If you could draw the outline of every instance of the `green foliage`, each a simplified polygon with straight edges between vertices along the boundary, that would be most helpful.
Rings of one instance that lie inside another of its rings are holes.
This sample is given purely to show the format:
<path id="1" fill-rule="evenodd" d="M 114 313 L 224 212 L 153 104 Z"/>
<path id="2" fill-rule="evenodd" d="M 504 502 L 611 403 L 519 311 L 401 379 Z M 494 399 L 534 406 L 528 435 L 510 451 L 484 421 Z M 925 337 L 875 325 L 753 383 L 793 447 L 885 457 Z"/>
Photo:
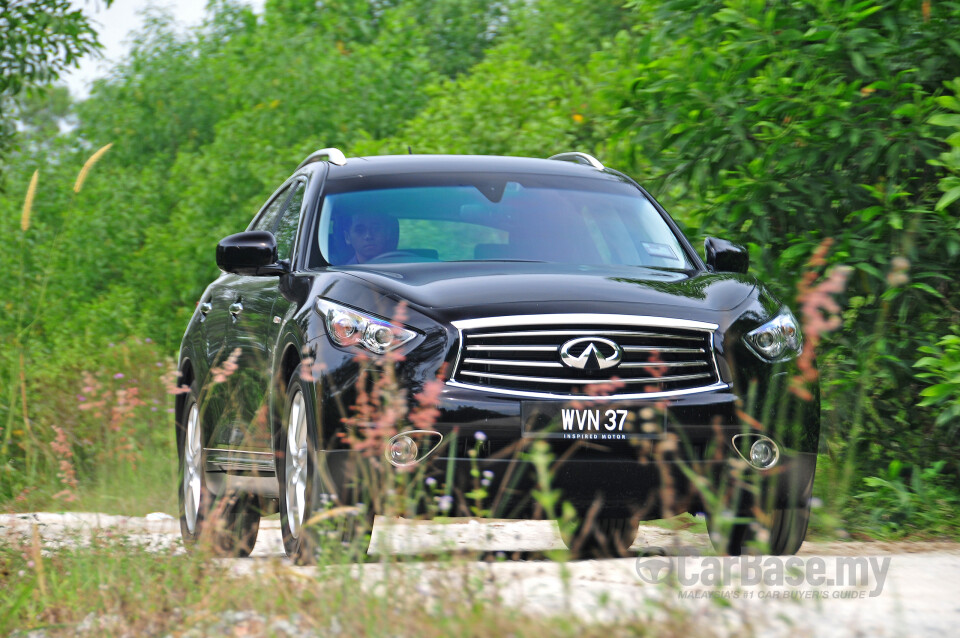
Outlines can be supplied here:
<path id="1" fill-rule="evenodd" d="M 12 498 L 44 472 L 52 479 L 57 469 L 56 456 L 47 452 L 55 434 L 45 425 L 28 434 L 18 422 L 57 423 L 53 405 L 74 413 L 80 370 L 97 368 L 108 360 L 108 343 L 120 343 L 126 336 L 150 337 L 171 355 L 205 285 L 217 274 L 212 251 L 219 238 L 243 228 L 272 190 L 308 152 L 327 145 L 350 146 L 354 141 L 385 138 L 395 134 L 431 99 L 424 87 L 473 66 L 496 40 L 508 3 L 487 6 L 474 0 L 374 4 L 363 1 L 329 3 L 319 12 L 314 2 L 269 2 L 261 19 L 236 1 L 211 2 L 204 26 L 184 33 L 176 30 L 171 16 L 151 13 L 128 58 L 93 89 L 89 99 L 75 106 L 77 129 L 50 140 L 57 119 L 70 112 L 62 91 L 22 102 L 21 149 L 9 157 L 16 168 L 9 193 L 0 194 L 0 228 L 14 249 L 0 253 L 0 267 L 15 275 L 0 281 L 4 310 L 0 315 L 0 372 L 5 390 L 0 403 L 4 500 Z M 93 168 L 79 193 L 72 190 L 79 169 L 93 151 L 111 142 L 113 147 Z M 39 178 L 28 229 L 20 230 L 24 195 L 34 170 Z M 77 460 L 80 479 L 91 478 L 83 457 Z M 55 396 L 33 402 L 49 384 Z M 71 446 L 79 451 L 86 436 L 76 435 Z M 19 394 L 29 394 L 25 410 Z"/>
<path id="2" fill-rule="evenodd" d="M 63 86 L 56 86 L 42 90 L 30 92 L 24 97 L 22 96 L 14 106 L 12 116 L 16 121 L 21 133 L 21 139 L 25 138 L 35 143 L 43 141 L 49 142 L 60 135 L 62 125 L 76 124 L 73 120 L 73 102 L 67 88 Z"/>
<path id="3" fill-rule="evenodd" d="M 44 83 L 56 79 L 63 70 L 75 64 L 79 58 L 99 47 L 95 32 L 81 11 L 72 7 L 68 0 L 14 0 L 0 5 L 0 22 L 2 33 L 0 40 L 0 94 L 16 94 L 25 86 Z M 105 0 L 105 6 L 109 6 L 113 0 Z"/>
<path id="4" fill-rule="evenodd" d="M 156 480 L 167 486 L 174 483 L 176 451 L 169 427 L 173 361 L 162 354 L 156 344 L 134 339 L 107 345 L 93 366 L 86 362 L 35 361 L 29 369 L 9 370 L 15 380 L 23 372 L 24 394 L 16 381 L 4 385 L 26 403 L 29 419 L 5 410 L 0 411 L 3 429 L 0 474 L 0 501 L 10 501 L 19 496 L 21 506 L 43 508 L 68 506 L 82 510 L 92 501 L 102 510 L 143 513 L 175 509 L 175 492 L 155 490 Z M 56 472 L 44 472 L 45 467 L 56 468 Z"/>
<path id="5" fill-rule="evenodd" d="M 4 168 L 6 156 L 13 141 L 14 124 L 19 106 L 12 99 L 25 88 L 41 86 L 57 79 L 63 71 L 77 64 L 80 57 L 100 48 L 95 31 L 81 11 L 73 7 L 68 0 L 13 0 L 0 3 L 0 169 Z M 105 0 L 104 5 L 109 7 L 113 0 Z"/>
<path id="6" fill-rule="evenodd" d="M 576 78 L 570 78 L 563 70 L 531 61 L 530 52 L 512 43 L 491 51 L 485 60 L 474 67 L 470 75 L 432 85 L 426 90 L 432 99 L 423 110 L 403 127 L 402 132 L 393 138 L 359 143 L 354 150 L 359 154 L 404 153 L 408 146 L 418 153 L 504 154 L 513 155 L 542 156 L 547 149 L 578 147 L 584 115 L 578 112 L 582 91 Z"/>
<path id="7" fill-rule="evenodd" d="M 946 462 L 940 461 L 926 468 L 905 468 L 901 463 L 894 461 L 889 466 L 885 475 L 864 478 L 863 484 L 868 488 L 855 495 L 861 509 L 860 517 L 865 517 L 870 529 L 884 537 L 898 538 L 911 533 L 956 535 L 960 499 L 949 478 L 942 475 Z"/>
<path id="8" fill-rule="evenodd" d="M 944 95 L 937 98 L 937 105 L 953 113 L 943 113 L 935 115 L 930 120 L 931 124 L 944 127 L 952 131 L 945 140 L 950 147 L 936 159 L 930 161 L 930 165 L 943 167 L 947 174 L 939 181 L 939 188 L 944 193 L 937 202 L 935 207 L 938 212 L 946 209 L 960 199 L 960 77 L 944 84 L 952 91 L 953 95 Z"/>
<path id="9" fill-rule="evenodd" d="M 888 257 L 875 255 L 877 239 L 889 245 L 893 235 L 937 233 L 914 219 L 925 215 L 914 207 L 929 197 L 930 176 L 925 163 L 942 148 L 929 119 L 938 107 L 932 99 L 960 58 L 951 27 L 958 8 L 938 3 L 929 22 L 921 20 L 920 9 L 901 9 L 899 3 L 790 3 L 768 8 L 767 4 L 747 1 L 698 3 L 677 0 L 661 4 L 633 3 L 644 24 L 628 45 L 640 52 L 629 93 L 622 94 L 620 145 L 627 160 L 641 152 L 663 171 L 665 185 L 680 188 L 673 198 L 699 197 L 704 202 L 694 217 L 707 231 L 731 231 L 768 251 L 758 252 L 757 271 L 777 275 L 788 272 L 808 250 L 793 249 L 793 259 L 781 264 L 781 253 L 801 240 L 808 246 L 824 237 L 843 238 L 848 260 L 882 268 Z M 891 247 L 911 258 L 901 241 Z"/>
<path id="10" fill-rule="evenodd" d="M 943 386 L 954 382 L 955 345 L 943 336 L 960 322 L 960 223 L 960 40 L 956 33 L 960 4 L 817 0 L 777 3 L 743 0 L 600 1 L 336 0 L 319 9 L 313 0 L 269 0 L 261 17 L 234 0 L 215 0 L 203 26 L 182 33 L 164 13 L 151 13 L 128 58 L 80 104 L 71 106 L 62 90 L 20 101 L 20 150 L 10 153 L 10 191 L 0 195 L 0 229 L 14 250 L 0 252 L 0 268 L 19 275 L 1 280 L 0 425 L 22 422 L 20 371 L 32 394 L 58 374 L 51 361 L 72 363 L 71 397 L 80 371 L 104 364 L 108 343 L 149 336 L 171 355 L 205 285 L 217 274 L 212 251 L 218 238 L 243 228 L 271 191 L 307 153 L 334 144 L 353 154 L 429 152 L 544 156 L 567 149 L 593 152 L 609 165 L 629 171 L 653 191 L 695 236 L 713 234 L 749 245 L 753 270 L 792 303 L 802 266 L 824 238 L 834 239 L 828 262 L 853 267 L 843 301 L 843 329 L 824 338 L 818 356 L 824 407 L 824 457 L 850 468 L 838 473 L 842 493 L 896 461 L 922 468 L 947 460 L 936 481 L 957 481 L 960 446 L 956 439 L 957 391 Z M 19 230 L 26 186 L 37 169 L 40 179 L 29 230 Z M 113 142 L 77 194 L 72 189 L 78 170 L 92 151 Z M 15 436 L 4 462 L 21 469 L 28 454 Z M 77 128 L 54 138 L 58 122 L 73 113 Z M 39 422 L 55 413 L 28 407 L 29 416 Z M 48 429 L 37 445 L 53 439 Z"/>
<path id="11" fill-rule="evenodd" d="M 782 299 L 792 301 L 801 266 L 825 237 L 835 241 L 828 260 L 855 268 L 847 286 L 843 329 L 826 339 L 820 353 L 827 439 L 832 453 L 876 471 L 897 458 L 925 465 L 939 458 L 960 459 L 960 448 L 930 436 L 932 414 L 913 405 L 925 381 L 913 376 L 917 350 L 936 341 L 944 323 L 956 323 L 960 289 L 950 273 L 960 268 L 960 243 L 954 187 L 942 168 L 946 125 L 956 124 L 943 110 L 955 106 L 955 98 L 942 95 L 944 84 L 960 69 L 960 47 L 955 30 L 960 3 L 907 4 L 881 1 L 764 3 L 753 0 L 637 2 L 629 3 L 638 21 L 630 33 L 594 59 L 612 74 L 630 60 L 630 81 L 610 87 L 608 98 L 621 106 L 616 113 L 619 133 L 608 145 L 621 164 L 652 171 L 663 194 L 702 235 L 717 234 L 749 245 L 753 270 L 776 288 Z"/>
<path id="12" fill-rule="evenodd" d="M 919 359 L 914 366 L 924 371 L 917 374 L 919 378 L 929 379 L 934 383 L 921 391 L 920 406 L 936 406 L 941 409 L 934 423 L 941 428 L 948 439 L 955 439 L 960 429 L 960 334 L 955 333 L 944 336 L 935 346 L 925 346 L 920 348 L 921 352 L 927 355 Z"/>
<path id="13" fill-rule="evenodd" d="M 386 554 L 379 565 L 351 566 L 328 558 L 319 569 L 292 569 L 276 561 L 257 561 L 257 570 L 232 569 L 205 547 L 188 553 L 162 546 L 165 535 L 153 533 L 152 547 L 127 524 L 69 533 L 50 539 L 48 526 L 33 543 L 29 530 L 5 530 L 5 541 L 0 547 L 0 574 L 4 575 L 5 594 L 0 600 L 0 631 L 5 635 L 43 634 L 48 636 L 101 635 L 281 635 L 412 636 L 442 638 L 451 636 L 539 638 L 590 638 L 715 636 L 715 622 L 668 600 L 657 604 L 665 613 L 654 622 L 640 621 L 615 599 L 594 605 L 605 616 L 600 620 L 571 612 L 583 598 L 584 583 L 590 576 L 564 576 L 567 586 L 555 593 L 545 609 L 532 611 L 523 604 L 532 596 L 516 594 L 517 575 L 512 565 L 493 565 L 445 552 L 425 563 L 407 561 Z M 555 570 L 541 568 L 552 576 Z"/>

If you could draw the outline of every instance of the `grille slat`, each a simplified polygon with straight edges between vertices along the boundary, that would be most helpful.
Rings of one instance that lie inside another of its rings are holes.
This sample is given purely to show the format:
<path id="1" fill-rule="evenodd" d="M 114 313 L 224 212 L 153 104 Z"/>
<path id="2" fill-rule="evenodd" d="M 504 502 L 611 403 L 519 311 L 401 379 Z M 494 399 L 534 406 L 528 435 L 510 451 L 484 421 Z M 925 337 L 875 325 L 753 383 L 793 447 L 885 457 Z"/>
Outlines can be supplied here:
<path id="1" fill-rule="evenodd" d="M 482 326 L 478 320 L 461 329 L 462 351 L 452 378 L 460 383 L 508 393 L 536 393 L 560 397 L 590 396 L 592 387 L 614 383 L 616 388 L 611 396 L 626 394 L 633 396 L 706 388 L 719 383 L 712 343 L 712 330 L 683 321 L 676 328 L 665 326 L 665 320 L 651 317 L 649 325 L 630 320 L 630 327 L 623 327 L 624 321 L 612 321 L 614 328 L 592 323 L 557 325 L 557 320 L 538 324 L 535 317 L 525 317 L 512 326 L 502 318 L 489 327 Z M 559 355 L 566 345 L 566 363 Z M 617 358 L 621 357 L 616 365 L 608 365 Z M 576 362 L 583 363 L 582 369 L 575 366 Z M 586 352 L 592 343 L 593 353 Z"/>
<path id="2" fill-rule="evenodd" d="M 525 381 L 535 383 L 570 384 L 571 380 L 561 378 L 533 377 L 466 371 L 462 371 L 461 374 L 469 376 L 484 377 L 508 380 Z M 627 384 L 646 383 L 664 383 L 712 377 L 710 373 L 701 373 L 701 374 L 666 377 L 655 377 L 628 379 L 617 379 L 621 383 Z M 612 383 L 610 379 L 584 379 L 576 381 L 577 384 L 588 385 L 607 384 Z"/>
<path id="3" fill-rule="evenodd" d="M 556 348 L 552 346 L 482 346 L 472 345 L 465 348 L 469 351 L 500 351 L 507 352 L 511 351 L 520 352 L 552 352 L 556 350 Z"/>
<path id="4" fill-rule="evenodd" d="M 695 367 L 708 365 L 708 362 L 704 361 L 672 361 L 670 362 L 632 362 L 622 363 L 618 366 L 621 368 L 654 368 L 663 367 L 667 368 L 684 367 Z"/>
<path id="5" fill-rule="evenodd" d="M 561 368 L 564 366 L 560 363 L 537 361 L 519 361 L 505 360 L 483 359 L 468 358 L 464 360 L 464 364 L 481 364 L 486 365 L 509 366 L 543 367 L 554 368 Z"/>
<path id="6" fill-rule="evenodd" d="M 626 352 L 649 352 L 670 353 L 699 354 L 704 352 L 704 349 L 700 348 L 678 348 L 668 347 L 646 346 L 623 346 L 623 350 Z"/>
<path id="7" fill-rule="evenodd" d="M 519 337 L 526 338 L 540 336 L 626 336 L 649 337 L 672 340 L 678 340 L 701 341 L 703 337 L 695 336 L 674 335 L 662 333 L 618 330 L 600 330 L 596 331 L 586 330 L 536 330 L 534 331 L 520 331 L 491 333 L 480 335 L 467 335 L 466 339 L 486 338 Z"/>

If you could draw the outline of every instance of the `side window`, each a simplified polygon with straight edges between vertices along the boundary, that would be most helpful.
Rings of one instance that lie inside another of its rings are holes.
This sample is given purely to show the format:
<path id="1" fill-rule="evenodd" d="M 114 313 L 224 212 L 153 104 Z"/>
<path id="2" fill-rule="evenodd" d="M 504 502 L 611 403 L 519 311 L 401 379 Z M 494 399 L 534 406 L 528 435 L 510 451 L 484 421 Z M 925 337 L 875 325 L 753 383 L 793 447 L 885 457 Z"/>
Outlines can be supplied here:
<path id="1" fill-rule="evenodd" d="M 290 259 L 295 242 L 305 190 L 305 183 L 301 181 L 297 184 L 296 189 L 291 197 L 289 202 L 276 227 L 273 231 L 276 238 L 278 251 L 278 259 Z"/>
<path id="2" fill-rule="evenodd" d="M 249 230 L 266 231 L 273 232 L 276 227 L 279 215 L 285 202 L 290 192 L 290 187 L 287 187 L 274 198 L 256 221 Z"/>

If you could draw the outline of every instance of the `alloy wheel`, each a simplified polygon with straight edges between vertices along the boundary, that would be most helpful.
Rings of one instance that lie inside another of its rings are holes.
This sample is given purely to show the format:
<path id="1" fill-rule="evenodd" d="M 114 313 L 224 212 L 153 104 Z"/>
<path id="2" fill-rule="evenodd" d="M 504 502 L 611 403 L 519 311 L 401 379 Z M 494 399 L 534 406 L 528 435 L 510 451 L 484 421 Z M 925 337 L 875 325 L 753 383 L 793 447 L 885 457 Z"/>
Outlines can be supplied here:
<path id="1" fill-rule="evenodd" d="M 202 471 L 201 464 L 202 453 L 199 420 L 199 412 L 197 403 L 193 402 L 188 413 L 186 433 L 184 444 L 184 464 L 183 479 L 184 511 L 187 528 L 190 534 L 195 534 L 197 530 L 197 522 L 199 514 L 202 485 L 200 472 Z"/>
<path id="2" fill-rule="evenodd" d="M 298 538 L 304 517 L 307 473 L 307 433 L 305 404 L 302 392 L 298 388 L 290 403 L 285 460 L 285 491 L 287 514 L 287 521 L 290 535 L 294 538 Z"/>

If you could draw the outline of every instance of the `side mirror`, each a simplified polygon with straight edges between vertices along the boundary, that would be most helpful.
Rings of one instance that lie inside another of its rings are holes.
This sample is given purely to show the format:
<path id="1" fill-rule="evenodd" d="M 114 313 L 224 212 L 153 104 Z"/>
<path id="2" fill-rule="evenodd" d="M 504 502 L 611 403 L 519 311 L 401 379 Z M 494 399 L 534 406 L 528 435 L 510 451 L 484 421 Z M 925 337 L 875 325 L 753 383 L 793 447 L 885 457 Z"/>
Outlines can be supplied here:
<path id="1" fill-rule="evenodd" d="M 286 270 L 284 266 L 278 263 L 277 243 L 272 233 L 264 231 L 249 231 L 231 235 L 223 239 L 218 243 L 216 253 L 216 261 L 219 268 L 225 272 L 243 275 L 275 275 L 282 274 Z"/>
<path id="2" fill-rule="evenodd" d="M 749 265 L 749 254 L 744 247 L 719 238 L 707 237 L 704 242 L 707 267 L 714 272 L 724 272 L 747 273 Z"/>

